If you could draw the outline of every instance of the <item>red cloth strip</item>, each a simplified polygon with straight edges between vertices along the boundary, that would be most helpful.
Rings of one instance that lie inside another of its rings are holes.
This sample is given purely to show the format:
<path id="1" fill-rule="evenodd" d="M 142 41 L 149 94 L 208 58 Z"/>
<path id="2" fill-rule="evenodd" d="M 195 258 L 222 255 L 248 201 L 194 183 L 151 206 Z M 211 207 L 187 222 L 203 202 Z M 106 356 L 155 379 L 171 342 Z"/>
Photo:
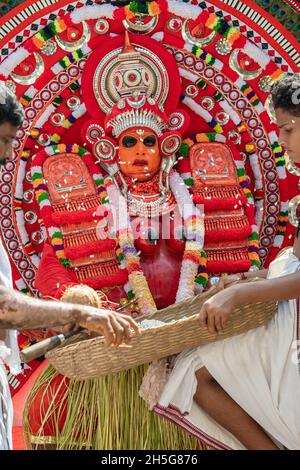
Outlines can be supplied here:
<path id="1" fill-rule="evenodd" d="M 84 243 L 78 246 L 70 247 L 65 248 L 65 252 L 66 258 L 74 260 L 82 257 L 97 253 L 111 250 L 115 248 L 116 244 L 115 240 L 111 239 L 107 239 L 105 240 L 99 240 L 92 242 Z"/>
<path id="2" fill-rule="evenodd" d="M 75 223 L 86 222 L 96 220 L 100 220 L 107 216 L 108 212 L 104 210 L 103 214 L 98 213 L 96 206 L 94 209 L 90 209 L 81 211 L 66 211 L 53 213 L 52 216 L 53 223 L 60 226 L 61 225 L 69 223 Z"/>

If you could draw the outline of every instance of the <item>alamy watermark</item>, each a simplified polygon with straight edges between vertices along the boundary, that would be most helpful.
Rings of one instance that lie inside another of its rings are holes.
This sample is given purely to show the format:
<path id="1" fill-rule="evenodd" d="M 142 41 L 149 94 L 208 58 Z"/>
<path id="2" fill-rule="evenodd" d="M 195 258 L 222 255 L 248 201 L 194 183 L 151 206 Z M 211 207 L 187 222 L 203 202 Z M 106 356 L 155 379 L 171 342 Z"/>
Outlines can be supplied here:
<path id="1" fill-rule="evenodd" d="M 155 243 L 159 240 L 167 240 L 171 239 L 188 241 L 191 240 L 203 243 L 204 231 L 204 209 L 202 205 L 195 205 L 192 203 L 184 204 L 180 211 L 177 206 L 173 208 L 171 212 L 160 214 L 152 214 L 144 216 L 135 216 L 128 218 L 127 204 L 124 199 L 120 199 L 117 206 L 113 205 L 99 205 L 96 212 L 97 217 L 101 219 L 98 223 L 96 228 L 97 238 L 102 239 L 105 237 L 115 237 L 119 231 L 128 229 L 133 233 L 134 239 L 143 239 Z M 107 222 L 104 227 L 103 221 Z"/>
<path id="2" fill-rule="evenodd" d="M 300 92 L 299 81 L 296 81 L 292 82 L 292 88 L 296 90 L 293 92 L 291 100 L 294 105 L 299 105 L 300 103 Z"/>

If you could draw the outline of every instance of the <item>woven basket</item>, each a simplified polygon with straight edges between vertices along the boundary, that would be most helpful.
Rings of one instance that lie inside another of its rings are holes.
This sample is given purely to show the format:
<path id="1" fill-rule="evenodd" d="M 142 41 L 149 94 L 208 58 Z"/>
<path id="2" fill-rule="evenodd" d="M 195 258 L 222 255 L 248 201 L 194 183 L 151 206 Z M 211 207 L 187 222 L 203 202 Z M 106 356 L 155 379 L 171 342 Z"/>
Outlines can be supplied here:
<path id="1" fill-rule="evenodd" d="M 276 302 L 270 302 L 245 305 L 234 310 L 227 323 L 226 327 L 221 334 L 211 334 L 205 329 L 200 329 L 198 317 L 202 304 L 217 291 L 213 287 L 211 290 L 192 299 L 170 306 L 155 313 L 150 318 L 163 321 L 167 324 L 142 330 L 141 334 L 132 338 L 130 345 L 121 345 L 117 348 L 104 346 L 102 337 L 79 341 L 81 337 L 66 342 L 61 346 L 47 353 L 46 356 L 51 364 L 62 374 L 70 378 L 74 378 L 83 380 L 108 375 L 139 366 L 146 363 L 181 352 L 188 349 L 240 334 L 269 322 L 276 310 Z"/>

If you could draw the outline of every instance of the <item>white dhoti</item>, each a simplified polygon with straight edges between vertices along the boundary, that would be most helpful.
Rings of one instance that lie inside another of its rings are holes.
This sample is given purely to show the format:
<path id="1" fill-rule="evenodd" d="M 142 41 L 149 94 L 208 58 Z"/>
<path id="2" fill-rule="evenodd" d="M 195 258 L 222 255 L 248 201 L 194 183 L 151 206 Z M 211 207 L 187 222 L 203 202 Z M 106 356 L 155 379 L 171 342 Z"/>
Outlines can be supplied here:
<path id="1" fill-rule="evenodd" d="M 9 355 L 9 351 L 6 347 L 4 342 L 0 340 L 0 450 L 8 450 L 12 449 L 12 433 L 13 411 L 12 402 L 8 383 L 7 378 L 7 373 L 4 364 L 3 360 Z"/>
<path id="2" fill-rule="evenodd" d="M 174 367 L 164 388 L 155 410 L 160 415 L 166 417 L 215 448 L 222 449 L 244 449 L 243 445 L 230 433 L 208 416 L 193 400 L 197 385 L 195 372 L 204 366 L 222 387 L 270 436 L 274 441 L 289 449 L 300 449 L 300 386 L 299 359 L 297 355 L 297 345 L 299 350 L 300 321 L 299 308 L 299 301 L 291 300 L 278 303 L 278 312 L 268 324 L 244 334 L 184 352 L 177 357 Z M 300 261 L 293 254 L 291 249 L 270 264 L 269 278 L 281 277 L 295 272 L 300 269 Z"/>
<path id="3" fill-rule="evenodd" d="M 12 449 L 12 436 L 13 410 L 12 403 L 7 376 L 7 372 L 5 368 L 4 363 L 9 367 L 10 371 L 14 374 L 18 374 L 22 371 L 20 361 L 16 330 L 7 330 L 6 333 L 5 341 L 0 341 L 0 450 L 8 450 Z M 10 264 L 6 253 L 1 242 L 1 237 L 0 240 L 0 285 L 10 288 L 12 287 L 12 278 Z"/>

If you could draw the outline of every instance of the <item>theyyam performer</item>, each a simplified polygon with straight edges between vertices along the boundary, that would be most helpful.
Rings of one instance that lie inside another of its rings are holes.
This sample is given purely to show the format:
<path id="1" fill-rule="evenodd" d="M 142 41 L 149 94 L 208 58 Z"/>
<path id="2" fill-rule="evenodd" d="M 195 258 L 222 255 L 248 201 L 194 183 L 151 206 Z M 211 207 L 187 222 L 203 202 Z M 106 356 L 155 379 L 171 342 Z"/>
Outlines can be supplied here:
<path id="1" fill-rule="evenodd" d="M 159 309 L 192 297 L 224 274 L 240 279 L 255 276 L 258 269 L 269 265 L 296 230 L 288 222 L 288 199 L 295 196 L 297 178 L 285 173 L 283 148 L 278 143 L 278 131 L 269 95 L 271 85 L 297 69 L 297 47 L 291 33 L 276 20 L 262 28 L 260 19 L 268 23 L 268 17 L 260 7 L 249 0 L 247 16 L 241 6 L 217 5 L 173 0 L 119 2 L 44 2 L 48 9 L 35 10 L 35 1 L 27 0 L 22 11 L 6 22 L 14 31 L 6 32 L 1 42 L 0 77 L 22 102 L 26 118 L 17 133 L 11 160 L 1 174 L 1 235 L 11 262 L 14 286 L 23 293 L 51 300 L 85 303 L 93 307 L 115 311 L 121 306 L 127 314 L 137 317 L 145 316 L 144 327 L 151 325 L 146 317 Z M 154 414 L 138 394 L 146 367 L 89 381 L 70 380 L 48 367 L 37 380 L 27 400 L 23 419 L 28 447 L 115 449 L 143 448 L 162 449 L 202 448 L 215 444 L 185 419 L 183 427 L 189 434 L 157 415 L 162 414 L 175 423 L 183 423 L 180 413 L 172 403 L 166 386 Z M 18 401 L 18 392 L 41 362 L 32 360 L 22 374 L 9 376 L 14 401 Z M 55 331 L 24 331 L 18 336 L 21 349 Z M 165 377 L 160 384 L 152 380 L 152 407 L 168 378 L 165 361 L 156 365 Z M 285 41 L 275 42 L 272 37 L 282 30 Z M 151 367 L 140 393 L 146 392 Z M 23 24 L 24 14 L 31 28 Z"/>

